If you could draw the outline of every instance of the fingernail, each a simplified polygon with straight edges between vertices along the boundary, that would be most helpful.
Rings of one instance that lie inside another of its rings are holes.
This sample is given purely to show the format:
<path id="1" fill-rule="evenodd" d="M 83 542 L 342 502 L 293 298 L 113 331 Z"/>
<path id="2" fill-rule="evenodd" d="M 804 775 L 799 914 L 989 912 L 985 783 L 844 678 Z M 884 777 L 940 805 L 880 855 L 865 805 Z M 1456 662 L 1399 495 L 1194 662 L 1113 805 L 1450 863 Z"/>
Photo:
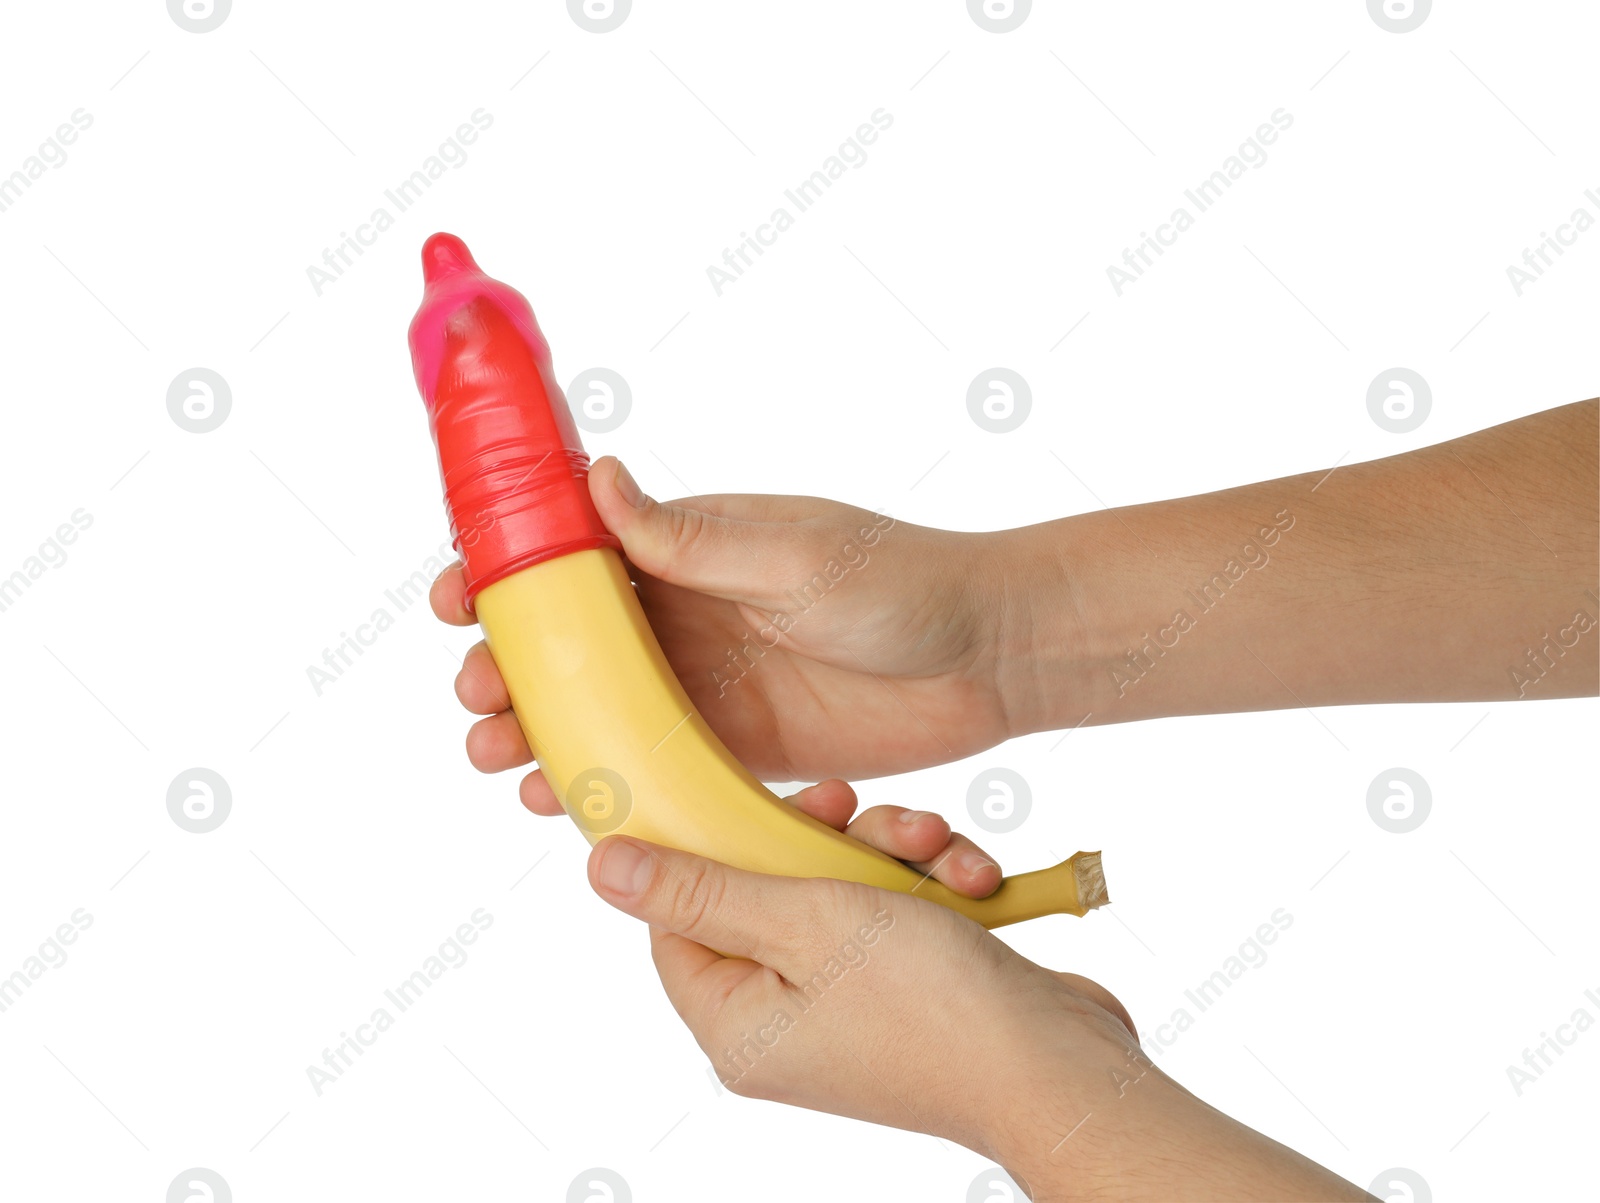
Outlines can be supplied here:
<path id="1" fill-rule="evenodd" d="M 979 853 L 970 851 L 961 854 L 959 861 L 962 868 L 968 873 L 975 874 L 982 872 L 988 869 L 997 867 L 994 862 Z"/>
<path id="2" fill-rule="evenodd" d="M 600 884 L 614 893 L 631 898 L 641 893 L 648 883 L 652 872 L 649 855 L 645 850 L 626 840 L 614 839 L 609 841 L 601 854 L 598 876 Z"/>
<path id="3" fill-rule="evenodd" d="M 907 825 L 912 825 L 923 819 L 931 816 L 933 812 L 918 810 L 911 810 L 903 813 L 899 816 L 900 821 Z"/>
<path id="4" fill-rule="evenodd" d="M 627 468 L 619 461 L 615 476 L 615 483 L 618 492 L 628 503 L 636 508 L 642 508 L 647 504 L 648 500 Z"/>

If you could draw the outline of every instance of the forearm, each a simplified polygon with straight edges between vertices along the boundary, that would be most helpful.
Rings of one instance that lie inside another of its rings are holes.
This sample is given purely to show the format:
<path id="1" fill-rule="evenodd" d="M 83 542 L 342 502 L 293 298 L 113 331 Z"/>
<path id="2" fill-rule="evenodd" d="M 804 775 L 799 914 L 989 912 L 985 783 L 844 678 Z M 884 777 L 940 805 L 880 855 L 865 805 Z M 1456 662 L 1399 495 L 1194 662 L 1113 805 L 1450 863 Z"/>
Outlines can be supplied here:
<path id="1" fill-rule="evenodd" d="M 1408 454 L 1203 495 L 1077 516 L 996 536 L 995 555 L 1004 561 L 998 667 L 1014 733 L 1172 715 L 1356 703 L 1548 698 L 1594 694 L 1600 678 L 1600 597 L 1597 593 L 1597 452 L 1599 403 L 1591 399 Z"/>
<path id="2" fill-rule="evenodd" d="M 1079 1091 L 1068 1101 L 1053 1102 L 1053 1092 L 1046 1090 L 1012 1108 L 996 1146 L 1004 1163 L 1035 1203 L 1123 1203 L 1225 1200 L 1235 1203 L 1251 1200 L 1369 1200 L 1371 1196 L 1324 1167 L 1202 1102 L 1136 1053 L 1127 1064 L 1108 1066 L 1091 1107 Z M 1071 1075 L 1082 1078 L 1080 1066 Z"/>

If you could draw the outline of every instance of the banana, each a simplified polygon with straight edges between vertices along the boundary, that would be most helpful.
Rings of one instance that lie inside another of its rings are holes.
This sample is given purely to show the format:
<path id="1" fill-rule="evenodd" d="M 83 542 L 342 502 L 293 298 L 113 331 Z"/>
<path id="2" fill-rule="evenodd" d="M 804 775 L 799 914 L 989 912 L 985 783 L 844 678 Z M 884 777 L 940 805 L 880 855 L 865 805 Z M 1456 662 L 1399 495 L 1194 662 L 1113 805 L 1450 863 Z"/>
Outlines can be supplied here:
<path id="1" fill-rule="evenodd" d="M 436 441 L 452 530 L 465 567 L 468 598 L 508 689 L 514 712 L 550 786 L 589 842 L 620 833 L 766 874 L 851 880 L 935 901 L 991 928 L 1053 913 L 1082 915 L 1108 901 L 1099 852 L 1081 852 L 1051 868 L 1008 877 L 991 897 L 971 899 L 789 806 L 758 782 L 726 748 L 686 696 L 646 620 L 615 540 L 600 522 L 587 493 L 587 460 L 551 367 L 549 349 L 522 294 L 483 275 L 464 244 L 452 235 L 436 233 L 423 247 L 425 295 L 410 332 L 413 365 Z"/>

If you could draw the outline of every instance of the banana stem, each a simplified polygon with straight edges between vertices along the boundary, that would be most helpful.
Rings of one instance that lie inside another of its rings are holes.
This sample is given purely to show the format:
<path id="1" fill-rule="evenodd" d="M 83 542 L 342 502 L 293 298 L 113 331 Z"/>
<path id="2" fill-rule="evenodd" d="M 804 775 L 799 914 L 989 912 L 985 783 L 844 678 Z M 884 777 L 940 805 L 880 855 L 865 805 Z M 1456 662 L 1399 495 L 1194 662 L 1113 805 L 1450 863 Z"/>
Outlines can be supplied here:
<path id="1" fill-rule="evenodd" d="M 1047 868 L 1006 877 L 995 893 L 981 900 L 965 899 L 966 906 L 942 896 L 941 901 L 991 929 L 1047 915 L 1064 913 L 1080 916 L 1109 902 L 1100 851 L 1080 851 L 1061 863 Z"/>

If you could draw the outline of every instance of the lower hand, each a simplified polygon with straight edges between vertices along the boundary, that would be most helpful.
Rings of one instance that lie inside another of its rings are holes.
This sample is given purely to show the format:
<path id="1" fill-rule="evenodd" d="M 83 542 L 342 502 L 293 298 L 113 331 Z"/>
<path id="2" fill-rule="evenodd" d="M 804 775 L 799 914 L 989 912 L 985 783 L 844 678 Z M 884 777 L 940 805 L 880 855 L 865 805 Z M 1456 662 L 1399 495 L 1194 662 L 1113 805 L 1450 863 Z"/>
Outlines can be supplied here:
<path id="1" fill-rule="evenodd" d="M 927 900 L 849 882 L 756 875 L 626 837 L 610 837 L 597 844 L 588 863 L 591 885 L 608 903 L 648 923 L 654 962 L 668 998 L 731 1092 L 912 1130 L 955 1141 L 1004 1165 L 1034 1199 L 1365 1199 L 1365 1194 L 1307 1159 L 1207 1106 L 1154 1067 L 1140 1049 L 1131 1018 L 1116 997 L 1089 979 L 1036 966 L 970 920 Z M 722 957 L 709 946 L 742 950 L 741 957 Z"/>

